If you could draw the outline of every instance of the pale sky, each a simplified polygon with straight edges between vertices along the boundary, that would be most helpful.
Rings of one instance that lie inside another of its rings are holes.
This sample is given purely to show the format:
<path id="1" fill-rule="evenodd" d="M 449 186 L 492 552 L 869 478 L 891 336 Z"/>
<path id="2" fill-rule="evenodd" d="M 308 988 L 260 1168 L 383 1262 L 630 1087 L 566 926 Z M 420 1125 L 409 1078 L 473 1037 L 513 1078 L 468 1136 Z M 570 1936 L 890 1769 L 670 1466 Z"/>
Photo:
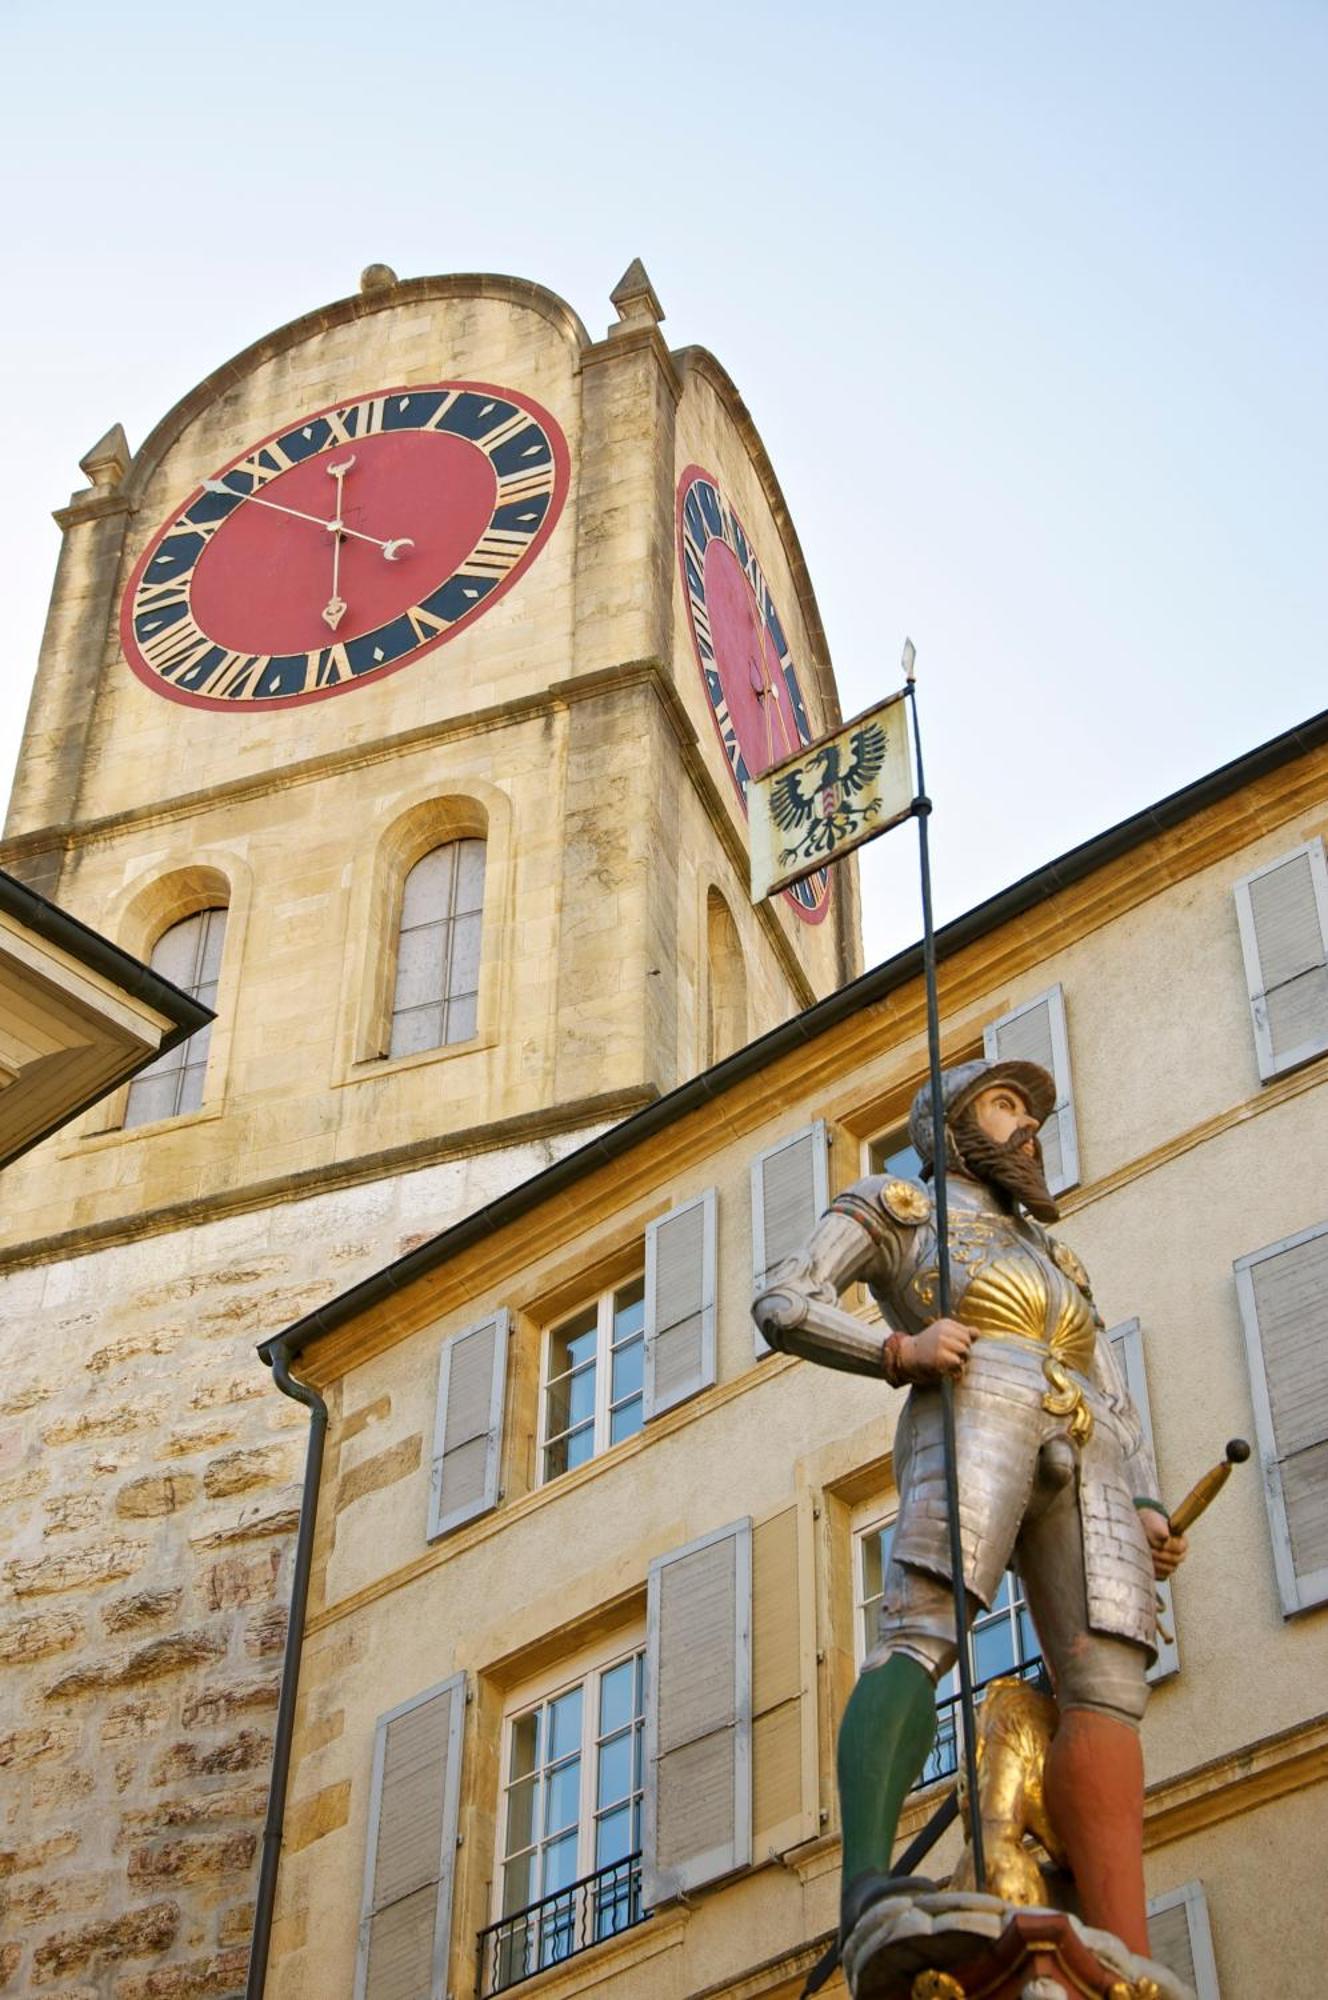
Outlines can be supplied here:
<path id="1" fill-rule="evenodd" d="M 642 256 L 664 305 L 669 342 L 709 346 L 731 372 L 763 435 L 808 557 L 847 714 L 895 686 L 904 635 L 917 642 L 941 916 L 949 915 L 1326 705 L 1328 0 L 1166 0 L 760 5 L 439 5 L 233 0 L 225 8 L 7 1 L 0 22 L 8 469 L 0 489 L 5 674 L 0 689 L 0 773 L 12 770 L 59 544 L 50 513 L 82 482 L 77 459 L 118 418 L 135 446 L 177 397 L 231 354 L 286 319 L 355 290 L 361 266 L 382 259 L 404 276 L 485 269 L 534 279 L 567 298 L 596 335 L 614 318 L 607 295 L 633 255 Z M 913 840 L 899 831 L 864 851 L 867 963 L 918 935 Z"/>

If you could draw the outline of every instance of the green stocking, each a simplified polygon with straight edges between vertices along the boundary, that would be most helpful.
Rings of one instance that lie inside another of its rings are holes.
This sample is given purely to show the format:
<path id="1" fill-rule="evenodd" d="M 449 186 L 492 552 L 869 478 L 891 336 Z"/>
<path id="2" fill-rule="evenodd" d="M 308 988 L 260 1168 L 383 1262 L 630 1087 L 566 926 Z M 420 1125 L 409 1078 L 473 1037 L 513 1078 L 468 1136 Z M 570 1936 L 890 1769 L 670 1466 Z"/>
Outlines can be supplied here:
<path id="1" fill-rule="evenodd" d="M 923 1768 L 936 1736 L 935 1687 L 928 1672 L 910 1656 L 895 1653 L 881 1666 L 862 1673 L 848 1702 L 838 1736 L 837 1763 L 843 1834 L 843 1881 L 846 1888 L 867 1871 L 888 1873 L 898 1819 L 904 1799 Z"/>

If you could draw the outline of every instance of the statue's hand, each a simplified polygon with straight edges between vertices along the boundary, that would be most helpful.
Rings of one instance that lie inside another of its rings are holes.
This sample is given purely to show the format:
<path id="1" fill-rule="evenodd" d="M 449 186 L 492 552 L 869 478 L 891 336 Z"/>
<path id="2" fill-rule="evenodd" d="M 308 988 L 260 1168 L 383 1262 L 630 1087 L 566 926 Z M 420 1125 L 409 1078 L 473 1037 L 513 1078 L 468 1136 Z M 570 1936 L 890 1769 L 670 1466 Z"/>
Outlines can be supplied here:
<path id="1" fill-rule="evenodd" d="M 932 1383 L 944 1376 L 958 1377 L 963 1373 L 975 1336 L 972 1329 L 952 1317 L 935 1320 L 907 1342 L 903 1359 L 909 1380 L 922 1384 Z"/>
<path id="2" fill-rule="evenodd" d="M 1189 1550 L 1187 1536 L 1174 1534 L 1167 1516 L 1158 1510 L 1140 1508 L 1139 1515 L 1149 1542 L 1155 1578 L 1163 1581 L 1174 1572 Z"/>

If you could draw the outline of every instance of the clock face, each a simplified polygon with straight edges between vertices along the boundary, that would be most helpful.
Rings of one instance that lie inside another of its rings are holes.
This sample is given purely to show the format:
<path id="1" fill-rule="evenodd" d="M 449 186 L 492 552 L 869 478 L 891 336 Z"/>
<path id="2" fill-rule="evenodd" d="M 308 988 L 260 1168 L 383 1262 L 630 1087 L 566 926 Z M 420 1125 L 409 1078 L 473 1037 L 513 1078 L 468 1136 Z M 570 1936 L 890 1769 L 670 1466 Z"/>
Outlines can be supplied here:
<path id="1" fill-rule="evenodd" d="M 413 663 L 475 620 L 528 570 L 558 520 L 568 486 L 569 452 L 556 421 L 536 403 L 512 391 L 471 382 L 382 390 L 313 413 L 254 445 L 197 489 L 152 540 L 128 585 L 121 610 L 121 637 L 127 660 L 140 678 L 173 700 L 217 710 L 284 707 L 345 692 Z"/>
<path id="2" fill-rule="evenodd" d="M 758 560 L 738 517 L 711 475 L 693 464 L 683 473 L 678 490 L 679 556 L 698 665 L 729 770 L 746 813 L 746 782 L 811 741 L 812 733 L 803 693 L 780 619 Z M 812 923 L 823 920 L 829 905 L 829 873 L 822 869 L 784 892 L 800 916 Z"/>

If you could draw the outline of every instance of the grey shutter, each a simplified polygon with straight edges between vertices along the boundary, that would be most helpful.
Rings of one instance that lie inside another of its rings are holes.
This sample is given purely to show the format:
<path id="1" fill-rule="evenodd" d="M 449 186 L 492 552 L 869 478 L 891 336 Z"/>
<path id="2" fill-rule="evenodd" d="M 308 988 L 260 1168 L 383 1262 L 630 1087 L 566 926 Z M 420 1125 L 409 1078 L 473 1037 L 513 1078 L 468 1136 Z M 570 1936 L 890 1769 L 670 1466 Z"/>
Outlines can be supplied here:
<path id="1" fill-rule="evenodd" d="M 1234 891 L 1261 1080 L 1267 1080 L 1328 1049 L 1328 874 L 1322 838 L 1316 838 L 1236 883 Z"/>
<path id="2" fill-rule="evenodd" d="M 650 1907 L 750 1863 L 751 1855 L 752 1777 L 751 1595 L 752 1527 L 748 1517 L 653 1560 L 648 1575 L 644 1901 Z"/>
<path id="3" fill-rule="evenodd" d="M 443 1346 L 431 1476 L 428 1535 L 431 1540 L 492 1509 L 498 1501 L 509 1322 L 506 1309 L 451 1337 Z"/>
<path id="4" fill-rule="evenodd" d="M 1075 1185 L 1081 1177 L 1063 988 L 1058 984 L 984 1027 L 984 1053 L 989 1061 L 1022 1060 L 1039 1064 L 1054 1077 L 1057 1093 L 1056 1106 L 1041 1128 L 1040 1137 L 1048 1187 L 1053 1195 Z"/>
<path id="5" fill-rule="evenodd" d="M 1141 1327 L 1136 1318 L 1109 1330 L 1108 1338 L 1122 1378 L 1141 1419 L 1146 1440 L 1153 1447 L 1153 1435 L 1148 1397 Z M 1165 1579 L 1157 1583 L 1159 1612 L 1158 1655 L 1147 1676 L 1150 1683 L 1160 1682 L 1179 1671 L 1180 1665 L 1171 1582 Z M 1172 1635 L 1169 1641 L 1163 1638 L 1163 1629 Z"/>
<path id="6" fill-rule="evenodd" d="M 1148 1903 L 1149 1956 L 1162 1965 L 1193 1990 L 1199 2000 L 1220 2000 L 1206 1899 L 1202 1884 L 1197 1880 L 1152 1899 Z"/>
<path id="7" fill-rule="evenodd" d="M 823 1121 L 818 1121 L 761 1153 L 752 1165 L 752 1231 L 755 1286 L 759 1290 L 770 1270 L 802 1248 L 829 1202 L 828 1132 Z M 755 1353 L 760 1356 L 772 1351 L 758 1329 L 754 1334 Z"/>
<path id="8" fill-rule="evenodd" d="M 646 1232 L 644 1417 L 647 1421 L 706 1387 L 716 1380 L 715 1300 L 717 1195 L 713 1188 L 648 1225 Z"/>
<path id="9" fill-rule="evenodd" d="M 381 1717 L 376 1728 L 362 1908 L 353 2000 L 443 2000 L 446 1992 L 465 1704 L 465 1675 L 459 1674 Z"/>
<path id="10" fill-rule="evenodd" d="M 1248 1355 L 1256 1430 L 1262 1462 L 1277 1574 L 1284 1616 L 1328 1600 L 1328 1366 L 1328 1223 L 1323 1223 L 1236 1261 L 1235 1269 Z"/>

